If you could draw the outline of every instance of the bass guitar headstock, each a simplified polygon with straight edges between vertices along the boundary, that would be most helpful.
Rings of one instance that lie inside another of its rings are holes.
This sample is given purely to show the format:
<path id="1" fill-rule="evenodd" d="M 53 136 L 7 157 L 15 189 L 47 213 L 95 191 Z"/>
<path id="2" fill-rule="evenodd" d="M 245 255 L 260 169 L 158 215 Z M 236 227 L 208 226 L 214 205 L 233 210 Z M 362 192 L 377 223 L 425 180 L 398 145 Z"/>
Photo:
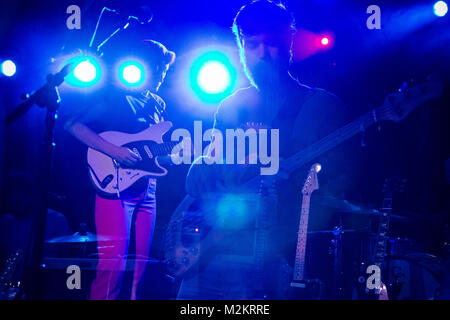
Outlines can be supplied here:
<path id="1" fill-rule="evenodd" d="M 401 88 L 396 92 L 389 94 L 385 99 L 384 103 L 376 111 L 379 120 L 388 120 L 398 122 L 405 118 L 413 111 L 422 104 L 430 100 L 438 98 L 443 94 L 443 84 L 438 81 L 426 81 L 426 82 L 410 87 Z"/>

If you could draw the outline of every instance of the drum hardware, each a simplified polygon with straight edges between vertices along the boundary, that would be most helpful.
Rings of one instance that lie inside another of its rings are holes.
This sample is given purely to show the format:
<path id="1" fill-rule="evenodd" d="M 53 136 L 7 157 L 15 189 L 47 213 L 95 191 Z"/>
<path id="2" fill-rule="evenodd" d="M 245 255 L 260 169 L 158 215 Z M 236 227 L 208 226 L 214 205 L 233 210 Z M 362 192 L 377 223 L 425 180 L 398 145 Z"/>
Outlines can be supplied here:
<path id="1" fill-rule="evenodd" d="M 62 236 L 55 238 L 50 239 L 45 242 L 48 243 L 76 243 L 95 242 L 110 241 L 121 240 L 116 237 L 100 235 L 94 234 L 86 230 L 86 224 L 82 223 L 79 231 L 71 235 Z"/>
<path id="2" fill-rule="evenodd" d="M 342 263 L 342 237 L 343 233 L 342 224 L 342 217 L 340 217 L 339 226 L 336 226 L 333 230 L 333 234 L 334 238 L 331 240 L 329 252 L 331 252 L 333 256 L 334 278 L 334 289 L 335 297 L 339 299 L 339 298 L 343 298 L 343 289 L 344 291 L 343 285 L 344 279 Z"/>
<path id="3" fill-rule="evenodd" d="M 85 223 L 81 223 L 78 231 L 71 235 L 67 235 L 54 238 L 45 241 L 47 245 L 54 245 L 61 244 L 66 246 L 71 245 L 77 245 L 77 251 L 76 256 L 80 258 L 86 258 L 89 256 L 88 251 L 88 246 L 90 247 L 96 243 L 97 245 L 102 244 L 103 248 L 104 247 L 114 246 L 114 241 L 120 241 L 121 239 L 112 236 L 100 235 L 95 234 L 87 231 L 87 226 Z M 111 241 L 111 244 L 107 243 Z M 77 252 L 80 249 L 81 252 Z"/>
<path id="4" fill-rule="evenodd" d="M 363 205 L 359 205 L 344 199 L 340 199 L 336 197 L 329 195 L 320 195 L 315 198 L 315 203 L 322 206 L 332 209 L 342 214 L 353 214 L 369 216 L 375 217 L 384 215 L 381 211 L 373 208 L 369 208 Z M 407 216 L 391 214 L 390 217 L 391 219 L 398 220 L 409 221 L 416 216 L 408 212 Z"/>
<path id="5" fill-rule="evenodd" d="M 400 255 L 390 255 L 386 257 L 387 270 L 386 274 L 388 286 L 390 288 L 389 295 L 390 299 L 395 300 L 432 300 L 438 298 L 442 284 L 444 273 L 443 267 L 439 258 L 433 255 L 426 253 L 415 252 L 415 253 Z"/>

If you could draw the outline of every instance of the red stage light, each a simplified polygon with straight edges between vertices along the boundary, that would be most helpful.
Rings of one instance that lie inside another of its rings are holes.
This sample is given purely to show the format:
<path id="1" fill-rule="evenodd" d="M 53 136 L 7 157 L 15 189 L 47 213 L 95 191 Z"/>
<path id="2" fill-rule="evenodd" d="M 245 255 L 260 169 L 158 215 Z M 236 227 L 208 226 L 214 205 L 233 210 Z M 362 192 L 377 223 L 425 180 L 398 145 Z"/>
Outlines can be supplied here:
<path id="1" fill-rule="evenodd" d="M 321 43 L 323 46 L 327 46 L 329 43 L 329 38 L 327 37 L 322 37 L 321 42 Z"/>

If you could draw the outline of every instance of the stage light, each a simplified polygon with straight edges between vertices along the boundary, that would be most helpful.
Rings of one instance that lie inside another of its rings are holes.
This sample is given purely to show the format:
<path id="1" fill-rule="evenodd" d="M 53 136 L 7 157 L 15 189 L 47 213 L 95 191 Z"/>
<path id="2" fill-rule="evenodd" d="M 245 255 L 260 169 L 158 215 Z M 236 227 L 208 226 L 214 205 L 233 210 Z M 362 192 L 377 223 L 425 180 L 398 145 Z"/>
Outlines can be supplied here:
<path id="1" fill-rule="evenodd" d="M 91 82 L 96 76 L 96 69 L 94 65 L 87 60 L 79 63 L 74 69 L 74 76 L 79 80 L 83 82 Z"/>
<path id="2" fill-rule="evenodd" d="M 218 200 L 216 204 L 217 224 L 221 227 L 223 227 L 229 230 L 233 229 L 236 230 L 240 230 L 244 225 L 248 225 L 250 221 L 249 208 L 243 196 L 231 194 L 223 196 Z"/>
<path id="3" fill-rule="evenodd" d="M 2 73 L 6 76 L 9 77 L 13 76 L 16 72 L 16 66 L 14 62 L 10 60 L 7 60 L 2 63 L 0 68 Z"/>
<path id="4" fill-rule="evenodd" d="M 323 46 L 327 46 L 329 43 L 329 38 L 327 37 L 322 37 L 321 42 L 321 43 Z"/>
<path id="5" fill-rule="evenodd" d="M 101 70 L 100 66 L 96 60 L 92 57 L 88 56 L 76 56 L 67 62 L 72 64 L 72 70 L 66 78 L 66 82 L 73 86 L 78 87 L 89 87 L 94 85 L 100 80 L 101 76 Z"/>
<path id="6" fill-rule="evenodd" d="M 204 54 L 197 58 L 194 62 L 191 69 L 191 75 L 190 80 L 192 88 L 202 101 L 207 102 L 217 102 L 221 100 L 232 92 L 236 79 L 236 73 L 235 69 L 230 62 L 228 58 L 223 52 L 213 51 Z"/>
<path id="7" fill-rule="evenodd" d="M 442 1 L 439 1 L 435 3 L 433 7 L 434 13 L 436 16 L 441 17 L 445 16 L 447 14 L 448 10 L 448 6 L 446 2 Z"/>
<path id="8" fill-rule="evenodd" d="M 127 86 L 131 86 L 132 87 L 141 85 L 145 79 L 145 70 L 142 64 L 136 61 L 126 61 L 119 66 L 119 78 L 122 83 Z"/>
<path id="9" fill-rule="evenodd" d="M 197 80 L 199 85 L 202 90 L 209 94 L 215 94 L 223 92 L 229 85 L 231 80 L 230 75 L 225 65 L 220 62 L 216 61 L 211 61 L 205 63 L 201 68 L 198 74 Z"/>

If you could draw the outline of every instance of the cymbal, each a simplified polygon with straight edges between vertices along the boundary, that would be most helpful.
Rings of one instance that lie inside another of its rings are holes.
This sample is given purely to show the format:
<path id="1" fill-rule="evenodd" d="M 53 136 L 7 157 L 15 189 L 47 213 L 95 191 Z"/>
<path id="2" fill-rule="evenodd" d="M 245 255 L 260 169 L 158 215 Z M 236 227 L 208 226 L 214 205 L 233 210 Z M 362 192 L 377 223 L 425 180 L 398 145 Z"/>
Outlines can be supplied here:
<path id="1" fill-rule="evenodd" d="M 353 214 L 368 215 L 379 216 L 384 213 L 376 209 L 367 208 L 353 203 L 347 200 L 339 199 L 333 196 L 328 195 L 322 196 L 324 195 L 316 195 L 314 201 L 323 206 L 334 209 L 341 213 L 348 213 Z M 401 216 L 393 214 L 389 214 L 391 218 L 405 220 L 409 220 L 408 217 Z"/>
<path id="2" fill-rule="evenodd" d="M 369 230 L 367 229 L 344 229 L 338 230 L 340 229 L 336 229 L 334 230 L 324 230 L 308 231 L 307 234 L 333 234 L 337 235 L 340 233 L 344 234 L 345 233 L 369 233 Z"/>
<path id="3" fill-rule="evenodd" d="M 72 235 L 62 236 L 47 240 L 46 243 L 80 243 L 89 242 L 110 241 L 117 240 L 119 239 L 114 237 L 108 236 L 102 236 L 98 235 L 88 232 L 77 232 Z"/>

